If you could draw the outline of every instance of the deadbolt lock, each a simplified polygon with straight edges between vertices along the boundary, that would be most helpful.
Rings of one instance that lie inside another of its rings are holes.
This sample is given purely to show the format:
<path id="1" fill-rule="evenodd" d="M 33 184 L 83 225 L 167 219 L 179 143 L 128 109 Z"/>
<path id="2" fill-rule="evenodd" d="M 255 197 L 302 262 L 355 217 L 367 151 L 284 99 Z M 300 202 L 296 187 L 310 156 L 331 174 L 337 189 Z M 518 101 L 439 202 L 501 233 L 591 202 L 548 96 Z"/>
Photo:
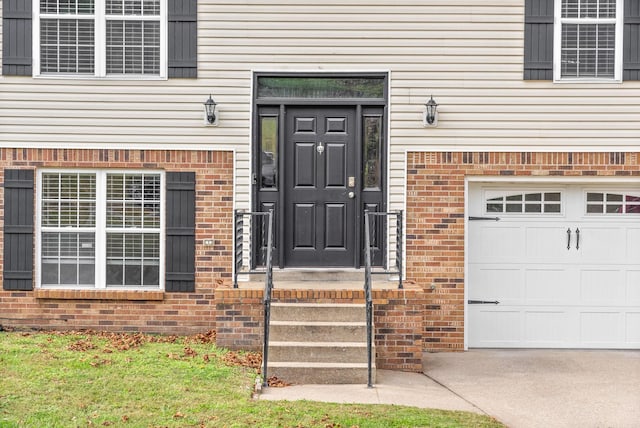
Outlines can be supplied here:
<path id="1" fill-rule="evenodd" d="M 349 176 L 348 179 L 348 186 L 351 187 L 355 187 L 355 177 L 353 176 Z"/>

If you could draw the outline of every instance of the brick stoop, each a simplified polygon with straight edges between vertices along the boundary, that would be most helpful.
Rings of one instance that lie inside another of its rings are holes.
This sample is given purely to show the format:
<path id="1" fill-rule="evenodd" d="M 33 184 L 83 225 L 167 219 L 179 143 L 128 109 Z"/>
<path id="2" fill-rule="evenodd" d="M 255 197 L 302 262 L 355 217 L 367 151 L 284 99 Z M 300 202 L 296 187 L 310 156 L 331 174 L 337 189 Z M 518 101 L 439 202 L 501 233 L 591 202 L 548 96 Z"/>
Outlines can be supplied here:
<path id="1" fill-rule="evenodd" d="M 268 375 L 276 377 L 287 382 L 299 384 L 366 384 L 368 379 L 366 327 L 366 311 L 364 303 L 282 303 L 274 302 L 271 306 L 270 338 L 268 362 Z M 373 379 L 375 379 L 375 361 L 373 367 Z"/>

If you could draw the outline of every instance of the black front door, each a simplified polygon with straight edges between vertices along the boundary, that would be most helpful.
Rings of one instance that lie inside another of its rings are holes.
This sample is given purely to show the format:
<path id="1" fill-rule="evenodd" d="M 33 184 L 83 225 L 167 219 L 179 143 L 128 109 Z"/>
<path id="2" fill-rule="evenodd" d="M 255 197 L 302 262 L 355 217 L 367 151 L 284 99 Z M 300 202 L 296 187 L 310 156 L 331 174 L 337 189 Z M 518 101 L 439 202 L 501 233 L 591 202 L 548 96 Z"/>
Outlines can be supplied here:
<path id="1" fill-rule="evenodd" d="M 283 182 L 284 198 L 284 265 L 293 267 L 297 266 L 350 267 L 355 266 L 356 228 L 356 206 L 358 187 L 356 182 L 359 171 L 356 165 L 356 144 L 355 107 L 287 107 L 285 119 Z"/>

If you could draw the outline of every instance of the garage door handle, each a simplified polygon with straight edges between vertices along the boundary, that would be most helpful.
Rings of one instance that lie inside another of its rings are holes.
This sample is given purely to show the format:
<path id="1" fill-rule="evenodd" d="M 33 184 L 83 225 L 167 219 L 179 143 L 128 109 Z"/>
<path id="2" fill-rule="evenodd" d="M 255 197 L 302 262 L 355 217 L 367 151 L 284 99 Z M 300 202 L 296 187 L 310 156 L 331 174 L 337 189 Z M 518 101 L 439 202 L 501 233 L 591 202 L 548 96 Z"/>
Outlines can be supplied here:
<path id="1" fill-rule="evenodd" d="M 569 227 L 567 230 L 567 250 L 570 250 L 571 236 L 571 230 Z"/>
<path id="2" fill-rule="evenodd" d="M 501 219 L 498 217 L 483 217 L 473 216 L 469 216 L 468 219 L 470 221 L 498 221 Z"/>
<path id="3" fill-rule="evenodd" d="M 579 228 L 576 228 L 576 250 L 579 250 L 580 238 L 580 232 Z"/>
<path id="4" fill-rule="evenodd" d="M 495 305 L 499 304 L 499 301 L 493 301 L 475 300 L 468 300 L 468 304 L 495 304 Z"/>

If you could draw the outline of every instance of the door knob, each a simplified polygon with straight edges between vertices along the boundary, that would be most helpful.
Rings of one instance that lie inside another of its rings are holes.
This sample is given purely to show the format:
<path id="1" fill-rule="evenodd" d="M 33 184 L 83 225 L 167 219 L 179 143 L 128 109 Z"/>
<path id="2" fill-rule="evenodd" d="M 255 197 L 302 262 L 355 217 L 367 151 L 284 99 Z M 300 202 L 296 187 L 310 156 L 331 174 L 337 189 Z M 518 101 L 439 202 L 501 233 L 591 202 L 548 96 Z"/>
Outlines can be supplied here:
<path id="1" fill-rule="evenodd" d="M 351 199 L 354 199 L 355 197 L 355 193 L 352 191 L 348 193 L 348 197 Z"/>

